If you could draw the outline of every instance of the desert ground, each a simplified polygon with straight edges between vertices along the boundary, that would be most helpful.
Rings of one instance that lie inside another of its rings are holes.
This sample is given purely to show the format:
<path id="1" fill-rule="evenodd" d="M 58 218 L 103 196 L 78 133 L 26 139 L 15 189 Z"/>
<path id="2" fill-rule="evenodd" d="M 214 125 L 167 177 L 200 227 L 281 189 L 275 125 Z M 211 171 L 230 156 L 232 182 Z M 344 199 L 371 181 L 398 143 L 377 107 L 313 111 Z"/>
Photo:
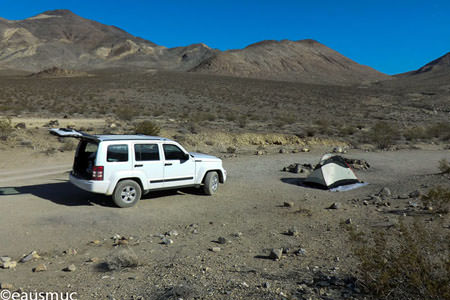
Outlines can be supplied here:
<path id="1" fill-rule="evenodd" d="M 209 197 L 194 189 L 151 193 L 130 209 L 116 209 L 108 197 L 86 193 L 67 183 L 67 172 L 71 167 L 73 152 L 57 152 L 52 155 L 2 151 L 0 185 L 2 242 L 0 254 L 17 260 L 35 250 L 39 257 L 10 269 L 0 269 L 0 283 L 11 283 L 16 291 L 75 291 L 80 299 L 362 299 L 367 298 L 355 278 L 358 269 L 350 238 L 344 224 L 349 223 L 362 233 L 380 229 L 395 236 L 398 223 L 411 223 L 416 218 L 427 228 L 437 228 L 448 236 L 449 216 L 424 211 L 418 199 L 408 194 L 417 190 L 425 191 L 435 185 L 449 185 L 449 179 L 438 172 L 438 160 L 450 158 L 448 150 L 412 150 L 367 152 L 359 150 L 349 150 L 345 157 L 363 159 L 370 163 L 370 169 L 356 171 L 357 176 L 370 185 L 349 192 L 331 192 L 298 185 L 304 175 L 282 172 L 283 167 L 296 163 L 316 163 L 322 155 L 332 149 L 323 144 L 306 153 L 255 155 L 247 154 L 224 158 L 224 167 L 229 171 L 229 179 L 214 196 Z M 384 187 L 389 188 L 392 194 L 378 201 L 374 196 Z M 270 258 L 271 249 L 285 249 L 280 260 Z M 114 259 L 121 256 L 133 256 L 114 266 Z M 43 272 L 32 272 L 43 263 L 47 270 Z M 162 244 L 163 237 L 172 239 L 173 244 Z M 72 272 L 62 271 L 72 264 L 76 267 Z M 128 259 L 136 262 L 137 266 L 127 266 Z M 327 209 L 334 203 L 338 204 L 338 209 Z"/>
<path id="2" fill-rule="evenodd" d="M 82 299 L 448 299 L 449 216 L 448 211 L 450 182 L 448 173 L 449 149 L 448 97 L 450 89 L 443 83 L 414 84 L 398 80 L 343 87 L 148 70 L 90 71 L 88 76 L 62 77 L 30 77 L 24 73 L 2 74 L 0 82 L 0 167 L 1 231 L 0 256 L 18 263 L 13 267 L 0 269 L 1 289 L 22 292 L 36 291 L 75 292 Z M 91 133 L 135 133 L 142 121 L 151 121 L 159 135 L 175 139 L 191 151 L 208 153 L 221 157 L 230 177 L 215 196 L 206 197 L 197 189 L 151 193 L 130 209 L 115 208 L 109 197 L 83 192 L 67 182 L 77 141 L 59 139 L 47 133 L 50 127 L 71 127 Z M 370 185 L 349 192 L 332 192 L 310 188 L 301 183 L 306 174 L 282 171 L 291 164 L 317 164 L 322 155 L 335 149 L 344 150 L 343 157 L 365 160 L 371 167 L 355 170 L 358 177 Z M 407 274 L 424 274 L 420 279 Z"/>

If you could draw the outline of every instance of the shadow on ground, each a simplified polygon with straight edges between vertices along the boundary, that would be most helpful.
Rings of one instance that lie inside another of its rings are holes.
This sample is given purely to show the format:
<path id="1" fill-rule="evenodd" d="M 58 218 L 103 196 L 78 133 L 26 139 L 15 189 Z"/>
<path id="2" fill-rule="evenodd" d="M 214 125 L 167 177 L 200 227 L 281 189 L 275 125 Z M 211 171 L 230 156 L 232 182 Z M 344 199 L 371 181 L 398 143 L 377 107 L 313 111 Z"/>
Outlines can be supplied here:
<path id="1" fill-rule="evenodd" d="M 4 197 L 14 198 L 14 196 L 28 194 L 51 201 L 54 203 L 67 206 L 90 206 L 97 205 L 109 207 L 114 207 L 114 204 L 110 196 L 98 194 L 90 193 L 73 186 L 69 181 L 62 181 L 60 182 L 16 187 L 12 186 L 6 187 L 0 187 L 0 199 Z M 149 193 L 142 197 L 142 200 L 172 196 L 180 196 L 188 194 L 199 195 L 203 195 L 200 189 L 192 188 L 184 188 L 186 189 L 156 191 Z"/>

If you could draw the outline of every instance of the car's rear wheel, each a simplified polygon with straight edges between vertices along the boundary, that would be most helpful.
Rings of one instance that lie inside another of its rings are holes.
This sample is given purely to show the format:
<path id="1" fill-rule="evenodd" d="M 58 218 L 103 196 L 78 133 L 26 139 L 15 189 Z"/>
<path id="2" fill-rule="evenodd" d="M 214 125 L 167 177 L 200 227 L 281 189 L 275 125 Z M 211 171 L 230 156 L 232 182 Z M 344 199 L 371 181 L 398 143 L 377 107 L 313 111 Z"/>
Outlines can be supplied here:
<path id="1" fill-rule="evenodd" d="M 205 176 L 203 189 L 204 189 L 205 194 L 210 195 L 212 195 L 216 193 L 218 189 L 219 185 L 219 177 L 217 173 L 218 172 L 212 171 L 210 172 L 208 172 L 206 176 Z"/>
<path id="2" fill-rule="evenodd" d="M 136 181 L 132 180 L 123 180 L 118 183 L 116 187 L 112 196 L 114 203 L 118 206 L 123 208 L 130 207 L 134 206 L 141 198 L 142 192 L 140 185 Z"/>

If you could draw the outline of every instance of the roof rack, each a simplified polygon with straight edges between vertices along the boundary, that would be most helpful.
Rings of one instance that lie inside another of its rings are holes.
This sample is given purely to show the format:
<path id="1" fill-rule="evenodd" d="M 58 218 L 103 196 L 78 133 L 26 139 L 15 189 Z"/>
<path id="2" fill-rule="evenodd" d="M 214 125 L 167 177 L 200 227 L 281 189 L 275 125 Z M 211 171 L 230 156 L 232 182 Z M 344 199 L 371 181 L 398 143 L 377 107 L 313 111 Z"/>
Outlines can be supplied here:
<path id="1" fill-rule="evenodd" d="M 56 136 L 61 137 L 65 137 L 84 138 L 97 139 L 97 137 L 96 136 L 85 133 L 84 132 L 73 129 L 67 128 L 52 128 L 50 129 L 49 130 L 50 134 L 56 135 Z"/>

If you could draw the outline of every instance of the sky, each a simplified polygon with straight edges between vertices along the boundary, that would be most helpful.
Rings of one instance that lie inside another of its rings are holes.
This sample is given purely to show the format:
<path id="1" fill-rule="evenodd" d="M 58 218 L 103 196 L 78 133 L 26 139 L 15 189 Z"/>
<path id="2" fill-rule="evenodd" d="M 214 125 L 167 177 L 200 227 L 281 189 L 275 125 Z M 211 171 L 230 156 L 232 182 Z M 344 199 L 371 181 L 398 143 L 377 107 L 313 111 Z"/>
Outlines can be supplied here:
<path id="1" fill-rule="evenodd" d="M 119 27 L 134 35 L 167 47 L 184 46 L 195 43 L 204 43 L 211 47 L 223 50 L 242 48 L 250 44 L 263 40 L 277 40 L 288 39 L 293 40 L 314 39 L 361 64 L 368 65 L 386 74 L 395 74 L 414 70 L 450 51 L 450 0 L 425 1 L 406 0 L 362 0 L 358 1 L 332 0 L 317 1 L 289 0 L 268 1 L 264 0 L 163 0 L 159 1 L 145 0 L 99 0 L 83 1 L 42 0 L 36 1 L 0 0 L 0 17 L 12 20 L 21 20 L 48 10 L 59 9 L 68 9 L 83 17 Z"/>

